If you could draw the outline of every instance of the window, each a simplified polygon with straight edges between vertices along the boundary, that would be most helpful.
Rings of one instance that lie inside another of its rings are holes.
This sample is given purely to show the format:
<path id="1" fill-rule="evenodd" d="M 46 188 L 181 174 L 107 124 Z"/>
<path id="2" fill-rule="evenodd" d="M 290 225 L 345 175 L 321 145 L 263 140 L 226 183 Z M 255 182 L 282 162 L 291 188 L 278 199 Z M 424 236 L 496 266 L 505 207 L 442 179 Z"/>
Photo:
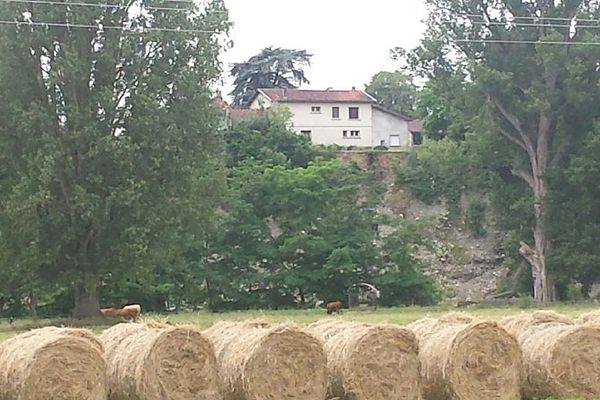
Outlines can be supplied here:
<path id="1" fill-rule="evenodd" d="M 343 137 L 346 138 L 348 137 L 348 132 L 347 130 L 343 130 Z"/>
<path id="2" fill-rule="evenodd" d="M 337 107 L 332 107 L 332 119 L 339 119 L 340 117 L 340 108 L 336 106 Z"/>
<path id="3" fill-rule="evenodd" d="M 342 132 L 343 138 L 360 138 L 360 131 L 358 130 L 343 130 Z"/>
<path id="4" fill-rule="evenodd" d="M 360 131 L 358 130 L 351 130 L 350 133 L 350 137 L 355 138 L 359 138 L 360 136 Z"/>
<path id="5" fill-rule="evenodd" d="M 400 136 L 398 135 L 390 135 L 389 139 L 391 148 L 392 147 L 399 147 L 400 145 Z"/>
<path id="6" fill-rule="evenodd" d="M 417 146 L 418 145 L 422 145 L 423 143 L 423 137 L 421 133 L 417 132 L 412 132 L 413 144 L 413 145 Z"/>
<path id="7" fill-rule="evenodd" d="M 308 139 L 312 139 L 311 138 L 312 131 L 310 130 L 301 130 L 300 132 L 302 136 L 304 136 L 308 138 Z"/>
<path id="8" fill-rule="evenodd" d="M 359 119 L 359 108 L 357 107 L 349 107 L 349 119 Z"/>
<path id="9" fill-rule="evenodd" d="M 312 106 L 311 109 L 311 113 L 321 113 L 321 107 L 319 106 Z"/>

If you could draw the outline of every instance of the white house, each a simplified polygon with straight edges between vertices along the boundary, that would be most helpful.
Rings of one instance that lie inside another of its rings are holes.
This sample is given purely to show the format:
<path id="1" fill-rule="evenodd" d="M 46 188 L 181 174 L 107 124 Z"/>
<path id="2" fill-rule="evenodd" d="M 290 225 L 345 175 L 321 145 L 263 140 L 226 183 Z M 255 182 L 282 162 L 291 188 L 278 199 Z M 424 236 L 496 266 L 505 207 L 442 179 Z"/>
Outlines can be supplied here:
<path id="1" fill-rule="evenodd" d="M 314 144 L 365 147 L 373 147 L 381 145 L 391 148 L 409 147 L 420 143 L 420 132 L 411 132 L 411 127 L 418 130 L 420 125 L 410 118 L 394 111 L 388 110 L 377 104 L 375 99 L 366 93 L 353 88 L 352 90 L 311 90 L 289 89 L 259 89 L 251 103 L 250 108 L 255 110 L 272 108 L 278 105 L 285 105 L 290 111 L 292 115 L 291 120 L 293 129 L 300 134 L 308 136 Z"/>

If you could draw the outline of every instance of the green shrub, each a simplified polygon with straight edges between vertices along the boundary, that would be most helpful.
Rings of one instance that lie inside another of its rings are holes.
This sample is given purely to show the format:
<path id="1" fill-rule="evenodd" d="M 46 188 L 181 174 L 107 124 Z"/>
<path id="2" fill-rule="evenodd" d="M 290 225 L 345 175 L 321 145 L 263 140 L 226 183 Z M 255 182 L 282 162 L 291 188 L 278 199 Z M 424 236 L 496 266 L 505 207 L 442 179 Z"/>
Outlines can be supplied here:
<path id="1" fill-rule="evenodd" d="M 565 300 L 575 303 L 584 301 L 584 295 L 582 289 L 583 285 L 580 283 L 569 283 L 566 287 Z"/>
<path id="2" fill-rule="evenodd" d="M 396 184 L 407 186 L 418 199 L 428 204 L 432 204 L 433 202 L 442 198 L 446 199 L 449 207 L 454 215 L 458 214 L 461 193 L 468 187 L 467 176 L 468 178 L 469 163 L 461 146 L 449 140 L 428 142 L 417 151 L 411 153 L 408 166 L 398 166 L 395 171 L 396 175 Z"/>
<path id="3" fill-rule="evenodd" d="M 466 221 L 467 225 L 473 236 L 477 237 L 481 237 L 485 236 L 487 232 L 485 228 L 486 203 L 479 199 L 477 199 L 470 202 L 467 209 L 466 216 Z"/>
<path id="4" fill-rule="evenodd" d="M 523 296 L 518 298 L 517 305 L 520 309 L 531 309 L 534 305 L 534 299 L 530 296 Z"/>

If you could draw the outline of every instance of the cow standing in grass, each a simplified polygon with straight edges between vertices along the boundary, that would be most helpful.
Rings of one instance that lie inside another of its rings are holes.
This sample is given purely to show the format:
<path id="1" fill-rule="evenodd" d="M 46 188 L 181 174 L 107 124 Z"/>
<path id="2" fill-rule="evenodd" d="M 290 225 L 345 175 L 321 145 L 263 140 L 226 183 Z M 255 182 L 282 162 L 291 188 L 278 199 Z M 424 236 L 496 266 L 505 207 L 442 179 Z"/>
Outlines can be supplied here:
<path id="1" fill-rule="evenodd" d="M 342 312 L 342 304 L 339 300 L 334 302 L 330 302 L 326 304 L 326 310 L 328 315 L 330 315 L 334 313 L 341 314 Z"/>
<path id="2" fill-rule="evenodd" d="M 141 313 L 141 306 L 137 304 L 132 305 L 128 305 L 120 309 L 116 308 L 105 308 L 100 310 L 101 314 L 105 317 L 109 317 L 116 318 L 120 317 L 128 321 L 136 321 Z"/>

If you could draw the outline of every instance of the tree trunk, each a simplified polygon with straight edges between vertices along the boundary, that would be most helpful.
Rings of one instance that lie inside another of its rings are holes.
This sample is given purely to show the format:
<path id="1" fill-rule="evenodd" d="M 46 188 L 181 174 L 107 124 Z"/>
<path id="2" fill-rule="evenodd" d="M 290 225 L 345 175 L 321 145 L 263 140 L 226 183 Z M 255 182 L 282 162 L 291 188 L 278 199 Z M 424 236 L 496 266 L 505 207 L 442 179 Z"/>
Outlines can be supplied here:
<path id="1" fill-rule="evenodd" d="M 77 283 L 75 287 L 75 306 L 73 310 L 73 317 L 78 319 L 87 318 L 92 318 L 98 316 L 100 308 L 99 303 L 99 296 L 96 285 L 93 285 Z"/>
<path id="2" fill-rule="evenodd" d="M 213 311 L 214 311 L 212 307 L 212 297 L 211 286 L 210 282 L 208 278 L 205 278 L 205 280 L 207 291 L 207 301 L 206 299 L 207 309 L 212 312 Z"/>
<path id="3" fill-rule="evenodd" d="M 550 243 L 547 238 L 545 229 L 546 211 L 546 197 L 548 193 L 548 184 L 547 177 L 545 176 L 547 168 L 547 153 L 548 149 L 544 146 L 540 146 L 540 140 L 538 140 L 538 148 L 536 160 L 532 160 L 533 180 L 532 188 L 534 196 L 534 227 L 533 231 L 534 243 L 534 248 L 521 241 L 520 254 L 530 263 L 532 270 L 534 299 L 538 302 L 545 303 L 555 300 L 555 294 L 554 285 L 549 278 L 546 263 L 546 257 L 550 247 Z"/>
<path id="4" fill-rule="evenodd" d="M 27 300 L 29 309 L 33 320 L 37 320 L 37 306 L 38 302 L 37 295 L 32 291 L 31 291 L 28 296 Z"/>
<path id="5" fill-rule="evenodd" d="M 303 288 L 299 288 L 299 292 L 301 304 L 303 307 L 306 303 L 306 301 L 305 294 Z"/>

